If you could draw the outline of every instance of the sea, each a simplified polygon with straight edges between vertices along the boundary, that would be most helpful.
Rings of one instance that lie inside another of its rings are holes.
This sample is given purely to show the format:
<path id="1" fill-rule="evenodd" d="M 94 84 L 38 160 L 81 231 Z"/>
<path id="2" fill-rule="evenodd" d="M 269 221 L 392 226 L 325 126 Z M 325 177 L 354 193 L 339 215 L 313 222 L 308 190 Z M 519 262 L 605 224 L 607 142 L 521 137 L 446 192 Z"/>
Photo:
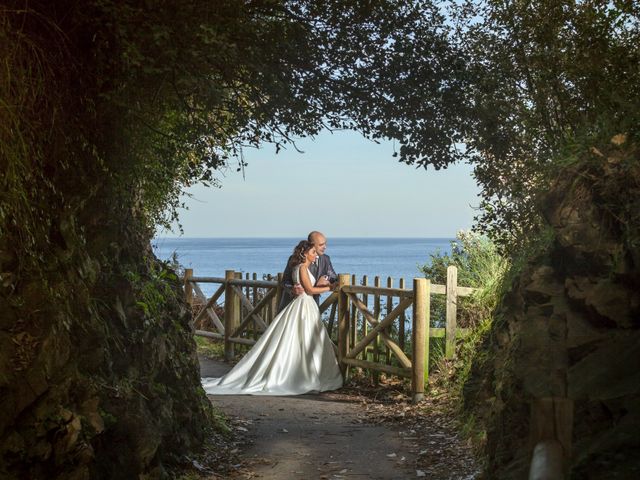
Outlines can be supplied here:
<path id="1" fill-rule="evenodd" d="M 267 274 L 275 275 L 284 270 L 287 260 L 300 238 L 174 238 L 155 238 L 152 244 L 157 256 L 163 260 L 170 260 L 175 257 L 183 268 L 192 268 L 195 276 L 224 277 L 225 270 L 234 270 L 244 273 L 256 273 L 260 280 Z M 371 285 L 375 276 L 380 276 L 385 287 L 387 277 L 394 279 L 394 286 L 398 286 L 398 279 L 405 278 L 407 288 L 411 287 L 413 277 L 422 277 L 419 267 L 430 262 L 430 254 L 450 252 L 450 243 L 454 238 L 328 238 L 326 254 L 330 255 L 332 263 L 336 272 L 354 274 L 360 279 L 366 274 Z M 201 284 L 203 292 L 208 295 L 212 294 L 218 286 L 214 284 Z"/>

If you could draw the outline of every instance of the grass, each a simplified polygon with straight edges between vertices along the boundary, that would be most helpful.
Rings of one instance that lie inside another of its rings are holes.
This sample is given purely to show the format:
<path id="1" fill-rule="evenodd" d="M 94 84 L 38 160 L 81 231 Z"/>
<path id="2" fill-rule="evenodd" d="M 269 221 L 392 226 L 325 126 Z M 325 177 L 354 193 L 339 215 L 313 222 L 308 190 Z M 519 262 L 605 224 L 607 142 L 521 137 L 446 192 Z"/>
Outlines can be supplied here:
<path id="1" fill-rule="evenodd" d="M 197 347 L 197 353 L 204 356 L 208 358 L 216 359 L 220 359 L 224 358 L 224 344 L 220 341 L 213 340 L 208 338 L 199 336 L 195 336 L 195 339 Z"/>
<path id="2" fill-rule="evenodd" d="M 451 253 L 443 255 L 439 253 L 431 256 L 431 262 L 421 268 L 426 276 L 435 282 L 442 283 L 446 282 L 446 269 L 450 264 L 458 267 L 458 284 L 478 289 L 471 296 L 460 298 L 459 307 L 459 326 L 469 328 L 469 334 L 456 343 L 456 351 L 453 359 L 445 359 L 443 341 L 431 342 L 430 360 L 432 368 L 431 391 L 436 392 L 446 391 L 458 413 L 458 417 L 463 433 L 480 450 L 486 439 L 486 434 L 480 421 L 471 413 L 464 410 L 463 392 L 467 383 L 470 379 L 474 365 L 483 364 L 487 359 L 487 353 L 482 347 L 492 328 L 496 309 L 504 293 L 512 279 L 510 272 L 513 268 L 510 262 L 500 255 L 495 245 L 487 238 L 467 233 L 460 233 L 452 244 Z M 440 313 L 444 316 L 444 301 Z M 437 313 L 438 305 L 434 305 Z"/>
<path id="3" fill-rule="evenodd" d="M 458 309 L 458 326 L 473 328 L 489 316 L 497 304 L 502 283 L 509 264 L 505 258 L 501 256 L 495 244 L 485 237 L 471 233 L 461 231 L 457 235 L 456 241 L 451 242 L 451 252 L 446 254 L 438 253 L 430 255 L 430 262 L 419 268 L 433 283 L 446 284 L 448 266 L 456 266 L 458 270 L 458 285 L 477 289 L 472 296 L 459 298 Z M 445 320 L 445 297 L 435 295 L 432 299 L 432 325 L 438 327 L 444 326 Z"/>
<path id="4" fill-rule="evenodd" d="M 451 243 L 451 254 L 432 253 L 429 263 L 421 267 L 422 272 L 435 283 L 446 283 L 447 267 L 454 264 L 458 269 L 458 285 L 476 288 L 472 295 L 459 298 L 458 326 L 470 328 L 470 335 L 458 343 L 458 350 L 456 354 L 458 360 L 469 358 L 480 337 L 488 331 L 493 313 L 502 295 L 503 286 L 510 264 L 498 251 L 497 247 L 488 238 L 467 232 L 458 232 L 456 240 Z M 432 321 L 435 326 L 444 322 L 444 297 L 438 296 L 432 299 Z M 443 350 L 436 346 L 432 359 L 435 366 L 443 366 Z"/>

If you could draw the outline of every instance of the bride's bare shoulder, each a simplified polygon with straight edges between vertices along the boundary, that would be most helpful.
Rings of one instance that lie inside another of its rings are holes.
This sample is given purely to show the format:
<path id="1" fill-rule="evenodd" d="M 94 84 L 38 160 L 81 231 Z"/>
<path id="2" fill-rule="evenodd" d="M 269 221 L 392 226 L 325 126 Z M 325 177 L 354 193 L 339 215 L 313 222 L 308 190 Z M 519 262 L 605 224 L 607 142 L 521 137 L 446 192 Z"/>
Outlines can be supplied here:
<path id="1" fill-rule="evenodd" d="M 309 273 L 307 266 L 303 264 L 300 264 L 299 269 L 300 274 L 302 275 L 303 271 L 305 277 L 309 277 L 310 274 Z"/>

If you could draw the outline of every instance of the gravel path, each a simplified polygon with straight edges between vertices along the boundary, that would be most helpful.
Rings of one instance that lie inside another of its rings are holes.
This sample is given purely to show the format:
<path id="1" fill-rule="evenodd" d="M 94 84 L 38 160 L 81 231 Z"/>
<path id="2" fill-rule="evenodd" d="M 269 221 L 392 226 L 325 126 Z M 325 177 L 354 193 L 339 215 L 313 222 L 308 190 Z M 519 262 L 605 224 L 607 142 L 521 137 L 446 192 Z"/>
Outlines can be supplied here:
<path id="1" fill-rule="evenodd" d="M 212 402 L 227 414 L 242 419 L 253 443 L 243 452 L 242 458 L 261 479 L 399 479 L 416 478 L 415 459 L 417 453 L 403 437 L 401 430 L 395 430 L 387 426 L 362 423 L 359 415 L 362 411 L 358 403 L 333 398 L 331 392 L 317 395 L 304 395 L 291 397 L 209 396 Z M 222 362 L 201 358 L 201 373 L 202 377 L 222 375 L 231 368 Z"/>

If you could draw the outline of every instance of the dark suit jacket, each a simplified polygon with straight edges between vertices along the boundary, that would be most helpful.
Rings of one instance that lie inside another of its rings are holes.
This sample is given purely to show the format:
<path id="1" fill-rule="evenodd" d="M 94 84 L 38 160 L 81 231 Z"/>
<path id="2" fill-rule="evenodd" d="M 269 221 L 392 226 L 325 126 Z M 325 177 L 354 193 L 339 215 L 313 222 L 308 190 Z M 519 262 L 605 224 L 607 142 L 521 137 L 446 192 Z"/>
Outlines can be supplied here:
<path id="1" fill-rule="evenodd" d="M 311 265 L 309 269 L 310 273 L 315 277 L 316 281 L 322 276 L 327 275 L 332 283 L 337 281 L 338 277 L 331 263 L 330 256 L 326 255 L 319 256 L 317 262 Z M 278 312 L 284 309 L 294 298 L 291 293 L 291 290 L 293 286 L 292 273 L 292 269 L 290 266 L 291 257 L 289 257 L 286 268 L 283 273 L 283 283 L 282 281 L 283 292 L 281 300 L 279 305 Z M 315 302 L 319 304 L 320 295 L 314 295 Z"/>

